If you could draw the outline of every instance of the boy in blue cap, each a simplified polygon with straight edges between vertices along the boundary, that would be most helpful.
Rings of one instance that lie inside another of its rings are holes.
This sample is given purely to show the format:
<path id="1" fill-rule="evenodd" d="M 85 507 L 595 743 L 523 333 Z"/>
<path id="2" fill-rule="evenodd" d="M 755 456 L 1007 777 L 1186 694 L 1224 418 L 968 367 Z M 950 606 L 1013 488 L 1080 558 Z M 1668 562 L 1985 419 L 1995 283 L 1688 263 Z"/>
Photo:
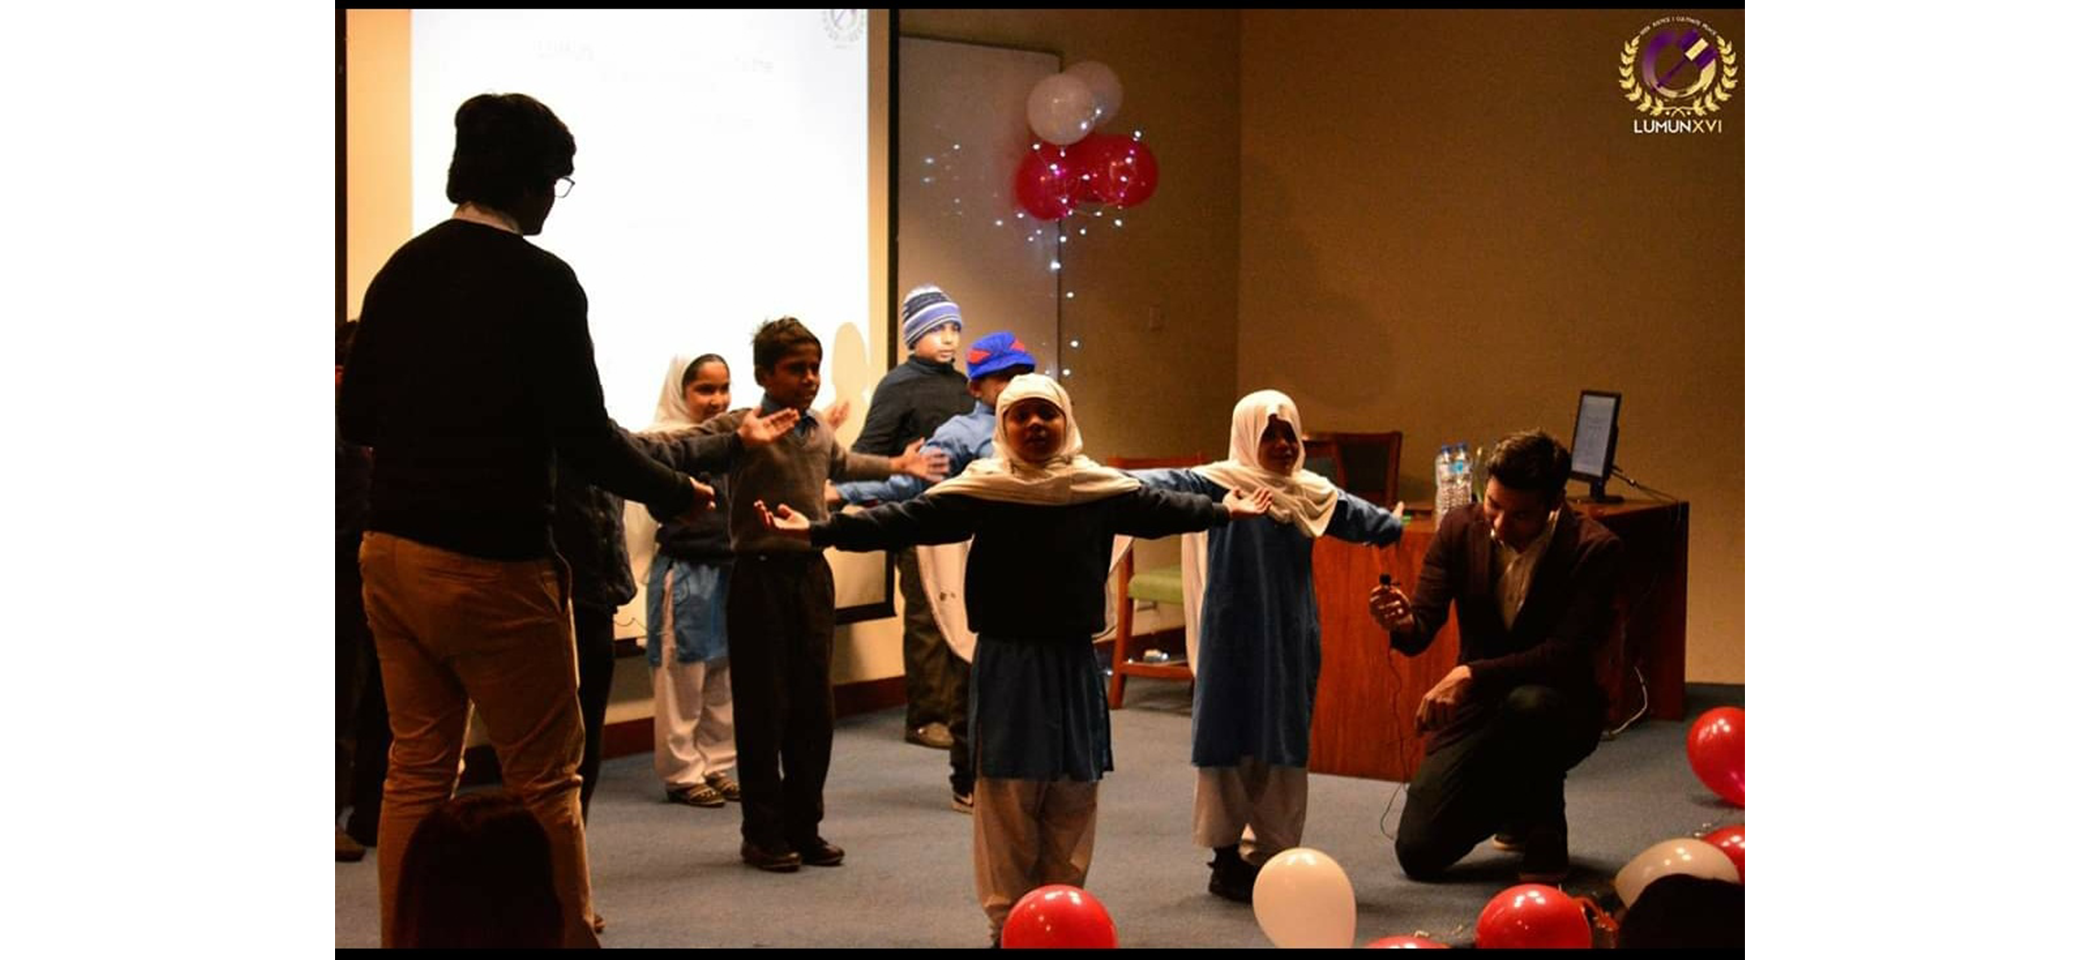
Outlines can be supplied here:
<path id="1" fill-rule="evenodd" d="M 971 461 L 994 456 L 995 401 L 1014 376 L 1035 372 L 1038 363 L 1011 332 L 995 332 L 975 341 L 967 353 L 967 391 L 975 400 L 973 409 L 942 424 L 925 444 L 924 450 L 939 450 L 947 456 L 947 476 L 959 475 Z M 952 742 L 950 781 L 953 793 L 952 806 L 957 812 L 972 813 L 974 776 L 967 717 L 969 666 L 967 655 L 950 642 L 940 645 L 951 699 L 947 722 Z M 836 485 L 831 505 L 903 501 L 918 495 L 929 483 L 911 475 L 895 475 L 886 480 L 854 482 Z M 928 618 L 932 607 L 920 604 Z M 953 647 L 954 656 L 944 656 L 948 647 Z"/>
<path id="2" fill-rule="evenodd" d="M 942 424 L 970 409 L 967 380 L 954 365 L 963 324 L 958 305 L 939 288 L 928 284 L 911 289 L 902 306 L 902 337 L 910 359 L 893 369 L 876 385 L 861 432 L 851 448 L 854 453 L 899 456 L 907 444 L 932 436 Z M 906 700 L 905 740 L 932 748 L 947 749 L 955 745 L 949 727 L 956 709 L 946 646 L 934 622 L 921 581 L 915 549 L 907 547 L 894 553 L 905 606 L 903 646 Z"/>

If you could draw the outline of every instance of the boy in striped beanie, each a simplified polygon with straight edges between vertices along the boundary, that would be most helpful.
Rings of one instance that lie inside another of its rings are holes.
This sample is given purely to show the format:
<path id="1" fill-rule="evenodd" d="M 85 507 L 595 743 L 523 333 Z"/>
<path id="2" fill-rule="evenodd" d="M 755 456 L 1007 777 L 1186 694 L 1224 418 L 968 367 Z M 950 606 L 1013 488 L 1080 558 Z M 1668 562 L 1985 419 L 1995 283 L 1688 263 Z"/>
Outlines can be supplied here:
<path id="1" fill-rule="evenodd" d="M 901 334 L 911 357 L 889 372 L 875 388 L 861 433 L 852 446 L 853 452 L 884 455 L 883 450 L 900 454 L 911 441 L 931 437 L 943 423 L 972 409 L 967 377 L 954 366 L 963 324 L 959 306 L 939 287 L 927 284 L 912 288 L 901 307 Z M 965 698 L 958 702 L 947 646 L 932 616 L 912 546 L 896 553 L 899 587 L 905 599 L 904 657 L 906 697 L 905 740 L 924 746 L 944 750 L 954 746 L 950 726 L 955 710 L 965 711 Z"/>

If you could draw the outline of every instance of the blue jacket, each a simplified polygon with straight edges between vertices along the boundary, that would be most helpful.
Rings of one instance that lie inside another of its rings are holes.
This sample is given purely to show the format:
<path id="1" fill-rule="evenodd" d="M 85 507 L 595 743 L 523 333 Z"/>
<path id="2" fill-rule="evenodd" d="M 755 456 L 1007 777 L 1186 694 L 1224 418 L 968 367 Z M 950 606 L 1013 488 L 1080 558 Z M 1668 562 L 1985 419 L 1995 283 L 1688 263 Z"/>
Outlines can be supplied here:
<path id="1" fill-rule="evenodd" d="M 948 457 L 947 477 L 959 475 L 973 460 L 993 456 L 995 412 L 978 401 L 970 412 L 950 419 L 940 426 L 926 443 L 925 448 L 943 451 Z M 860 504 L 877 501 L 896 502 L 912 499 L 929 486 L 923 479 L 907 474 L 898 474 L 885 480 L 848 482 L 836 486 L 847 504 Z"/>

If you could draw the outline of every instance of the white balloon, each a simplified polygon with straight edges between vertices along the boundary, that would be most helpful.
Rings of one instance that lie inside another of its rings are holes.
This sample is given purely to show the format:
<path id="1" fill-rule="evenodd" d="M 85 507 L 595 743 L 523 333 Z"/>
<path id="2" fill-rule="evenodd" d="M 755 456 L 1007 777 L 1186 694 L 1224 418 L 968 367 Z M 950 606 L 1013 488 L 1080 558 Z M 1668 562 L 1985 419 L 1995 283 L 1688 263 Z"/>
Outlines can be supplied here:
<path id="1" fill-rule="evenodd" d="M 1056 74 L 1042 80 L 1033 88 L 1028 100 L 1028 120 L 1033 131 L 1045 142 L 1065 147 L 1080 140 L 1093 128 L 1096 117 L 1095 101 L 1091 89 L 1082 79 L 1066 74 Z"/>
<path id="2" fill-rule="evenodd" d="M 1675 874 L 1682 874 L 1737 883 L 1741 882 L 1740 872 L 1727 855 L 1714 845 L 1699 839 L 1679 838 L 1657 843 L 1641 853 L 1619 871 L 1614 880 L 1614 885 L 1624 904 L 1629 907 L 1643 890 L 1656 879 Z"/>
<path id="3" fill-rule="evenodd" d="M 1117 74 L 1103 63 L 1092 61 L 1083 61 L 1069 67 L 1065 73 L 1083 80 L 1092 92 L 1095 103 L 1096 114 L 1093 127 L 1101 126 L 1117 114 L 1123 101 L 1123 88 Z"/>
<path id="4" fill-rule="evenodd" d="M 1261 929 L 1276 946 L 1283 948 L 1351 948 L 1355 937 L 1355 893 L 1347 876 L 1337 863 L 1326 854 L 1310 848 L 1296 847 L 1277 853 L 1260 871 L 1252 891 L 1253 909 Z"/>

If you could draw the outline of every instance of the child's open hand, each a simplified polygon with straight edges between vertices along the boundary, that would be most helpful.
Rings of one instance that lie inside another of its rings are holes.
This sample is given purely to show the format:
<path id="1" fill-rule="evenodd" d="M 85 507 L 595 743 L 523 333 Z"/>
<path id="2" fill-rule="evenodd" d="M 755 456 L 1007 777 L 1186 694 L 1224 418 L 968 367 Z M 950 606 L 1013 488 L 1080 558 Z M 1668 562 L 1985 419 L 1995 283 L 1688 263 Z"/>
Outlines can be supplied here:
<path id="1" fill-rule="evenodd" d="M 715 493 L 714 488 L 689 475 L 688 479 L 695 492 L 696 499 L 694 504 L 677 519 L 683 522 L 692 522 L 713 509 Z"/>
<path id="2" fill-rule="evenodd" d="M 755 411 L 748 413 L 736 432 L 740 440 L 746 447 L 767 445 L 783 436 L 794 427 L 801 415 L 795 408 L 785 408 L 763 417 Z"/>
<path id="3" fill-rule="evenodd" d="M 762 500 L 756 500 L 754 505 L 765 527 L 769 530 L 800 539 L 807 540 L 810 523 L 807 517 L 794 511 L 784 503 L 777 506 L 777 513 L 768 509 Z"/>
<path id="4" fill-rule="evenodd" d="M 1245 497 L 1240 490 L 1230 490 L 1222 502 L 1231 519 L 1238 518 L 1260 516 L 1267 512 L 1272 497 L 1269 489 L 1260 489 Z"/>
<path id="5" fill-rule="evenodd" d="M 945 478 L 950 462 L 946 452 L 937 448 L 922 450 L 922 439 L 912 441 L 901 456 L 891 459 L 892 472 L 905 473 L 936 483 Z"/>

